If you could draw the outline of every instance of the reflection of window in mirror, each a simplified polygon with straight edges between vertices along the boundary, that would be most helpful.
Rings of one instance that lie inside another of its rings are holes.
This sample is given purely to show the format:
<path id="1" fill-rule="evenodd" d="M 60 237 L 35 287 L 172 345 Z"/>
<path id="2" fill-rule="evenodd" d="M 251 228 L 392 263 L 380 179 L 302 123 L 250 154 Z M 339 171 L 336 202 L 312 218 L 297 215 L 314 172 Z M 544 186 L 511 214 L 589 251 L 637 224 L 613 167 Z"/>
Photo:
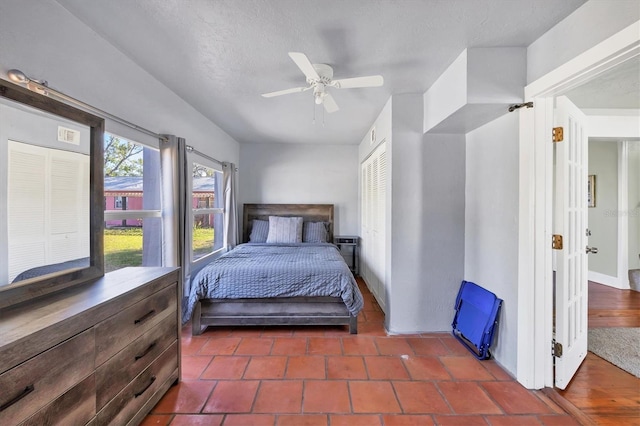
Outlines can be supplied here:
<path id="1" fill-rule="evenodd" d="M 223 237 L 224 207 L 222 197 L 216 195 L 222 193 L 222 171 L 212 166 L 204 165 L 197 162 L 192 162 L 192 180 L 191 184 L 192 194 L 191 198 L 192 220 L 192 240 L 191 245 L 192 261 L 201 263 L 207 261 L 207 257 L 220 251 L 223 247 Z"/>
<path id="2" fill-rule="evenodd" d="M 0 140 L 4 141 L 0 149 L 0 198 L 3 208 L 0 214 L 0 276 L 0 286 L 72 268 L 88 266 L 90 253 L 90 178 L 90 131 L 89 127 L 3 99 L 0 103 Z"/>
<path id="3" fill-rule="evenodd" d="M 161 245 L 160 188 L 160 159 L 158 149 L 111 134 L 105 133 L 104 145 L 105 171 L 104 190 L 105 222 L 104 239 L 105 273 L 129 266 L 161 266 Z"/>

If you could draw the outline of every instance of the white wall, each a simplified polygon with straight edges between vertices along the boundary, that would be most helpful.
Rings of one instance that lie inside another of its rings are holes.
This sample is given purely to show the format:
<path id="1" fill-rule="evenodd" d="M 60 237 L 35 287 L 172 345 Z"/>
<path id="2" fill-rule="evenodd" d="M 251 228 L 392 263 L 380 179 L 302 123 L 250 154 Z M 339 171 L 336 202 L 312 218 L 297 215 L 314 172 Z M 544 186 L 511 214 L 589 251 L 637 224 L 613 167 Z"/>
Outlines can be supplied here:
<path id="1" fill-rule="evenodd" d="M 218 159 L 238 163 L 239 157 L 239 147 L 237 142 L 170 90 L 158 81 L 53 0 L 6 2 L 0 4 L 0 77 L 6 79 L 6 72 L 15 67 L 33 78 L 47 80 L 50 86 L 84 102 L 158 133 L 168 133 L 186 138 L 188 144 Z"/>
<path id="2" fill-rule="evenodd" d="M 327 203 L 336 205 L 334 235 L 359 235 L 358 201 L 358 145 L 242 144 L 240 149 L 239 198 L 241 203 Z"/>
<path id="3" fill-rule="evenodd" d="M 531 83 L 571 59 L 640 19 L 640 7 L 637 0 L 590 0 L 527 47 L 527 82 Z"/>
<path id="4" fill-rule="evenodd" d="M 387 243 L 385 276 L 387 308 L 385 326 L 389 332 L 399 334 L 435 331 L 450 331 L 456 295 L 463 277 L 464 261 L 464 224 L 465 135 L 423 134 L 424 103 L 423 94 L 392 95 L 374 124 L 379 140 L 385 139 L 387 144 L 388 175 L 391 189 L 387 191 L 386 234 Z M 371 144 L 368 132 L 359 145 L 359 161 L 364 160 L 377 144 Z"/>
<path id="5" fill-rule="evenodd" d="M 589 158 L 588 175 L 596 175 L 596 206 L 588 209 L 588 226 L 592 233 L 589 239 L 589 246 L 595 247 L 599 250 L 597 254 L 589 256 L 589 271 L 609 276 L 616 280 L 618 275 L 618 147 L 618 143 L 609 141 L 597 141 L 589 140 Z"/>
<path id="6" fill-rule="evenodd" d="M 464 279 L 475 283 L 493 292 L 504 301 L 495 338 L 492 354 L 501 365 L 514 375 L 516 371 L 518 272 L 517 264 L 518 254 L 518 158 L 519 154 L 518 139 L 518 113 L 510 113 L 471 132 L 466 135 L 465 236 Z"/>
<path id="7" fill-rule="evenodd" d="M 361 141 L 359 145 L 359 163 L 362 163 L 373 151 L 381 141 L 386 140 L 387 143 L 391 143 L 392 135 L 392 97 L 390 97 L 378 116 Z M 371 131 L 374 127 L 376 136 L 374 141 L 372 142 L 370 137 Z"/>
<path id="8" fill-rule="evenodd" d="M 465 172 L 464 135 L 423 134 L 423 94 L 393 95 L 392 124 L 392 134 L 391 275 L 389 287 L 389 307 L 390 316 L 387 320 L 388 330 L 393 333 L 405 333 L 450 330 L 455 298 L 463 276 L 464 260 L 464 188 Z"/>
<path id="9" fill-rule="evenodd" d="M 628 215 L 629 221 L 629 269 L 640 269 L 640 141 L 629 141 L 628 188 L 628 195 L 629 211 Z"/>
<path id="10" fill-rule="evenodd" d="M 468 101 L 467 86 L 467 76 L 468 72 L 467 67 L 467 49 L 465 49 L 432 85 L 424 94 L 423 105 L 424 118 L 423 121 L 423 131 L 426 132 L 466 105 Z"/>

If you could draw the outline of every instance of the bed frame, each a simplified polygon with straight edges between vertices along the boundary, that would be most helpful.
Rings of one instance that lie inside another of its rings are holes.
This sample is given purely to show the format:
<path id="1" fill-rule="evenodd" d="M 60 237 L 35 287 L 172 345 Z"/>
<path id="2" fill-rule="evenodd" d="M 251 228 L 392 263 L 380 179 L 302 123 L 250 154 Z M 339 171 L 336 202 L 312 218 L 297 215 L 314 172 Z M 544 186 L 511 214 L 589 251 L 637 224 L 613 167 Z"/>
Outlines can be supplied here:
<path id="1" fill-rule="evenodd" d="M 230 299 L 202 299 L 195 305 L 192 321 L 192 335 L 200 335 L 207 326 L 253 326 L 276 325 L 348 325 L 350 334 L 357 334 L 357 317 L 351 315 L 342 299 L 337 297 L 293 297 L 291 298 Z M 269 215 L 282 216 L 301 216 L 306 221 L 323 221 L 329 223 L 329 241 L 333 241 L 333 230 L 334 208 L 333 204 L 244 204 L 243 215 L 243 242 L 248 242 L 252 220 L 257 219 L 268 220 Z"/>

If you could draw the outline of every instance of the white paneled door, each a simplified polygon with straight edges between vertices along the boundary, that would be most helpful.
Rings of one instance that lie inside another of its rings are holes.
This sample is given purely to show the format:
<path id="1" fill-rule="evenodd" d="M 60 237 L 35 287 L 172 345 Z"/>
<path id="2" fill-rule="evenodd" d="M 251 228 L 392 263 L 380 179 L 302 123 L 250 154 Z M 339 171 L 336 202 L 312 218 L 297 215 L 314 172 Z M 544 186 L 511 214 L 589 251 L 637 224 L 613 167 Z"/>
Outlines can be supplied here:
<path id="1" fill-rule="evenodd" d="M 558 97 L 556 101 L 555 118 L 555 126 L 563 129 L 563 140 L 554 144 L 555 152 L 555 173 L 554 234 L 562 237 L 562 248 L 554 249 L 556 264 L 555 300 L 555 386 L 564 390 L 587 355 L 587 325 L 588 291 L 587 281 L 588 265 L 587 255 L 588 233 L 587 213 L 588 187 L 588 142 L 585 116 L 567 97 Z"/>

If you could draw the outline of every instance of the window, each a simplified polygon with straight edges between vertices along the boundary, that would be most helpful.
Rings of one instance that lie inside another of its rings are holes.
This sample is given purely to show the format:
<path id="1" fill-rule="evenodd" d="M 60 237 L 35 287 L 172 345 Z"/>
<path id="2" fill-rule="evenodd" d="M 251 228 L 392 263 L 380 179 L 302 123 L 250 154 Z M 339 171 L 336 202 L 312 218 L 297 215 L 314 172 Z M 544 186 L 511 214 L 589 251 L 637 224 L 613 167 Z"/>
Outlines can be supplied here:
<path id="1" fill-rule="evenodd" d="M 191 250 L 193 263 L 197 261 L 220 251 L 223 247 L 223 217 L 222 176 L 222 172 L 211 167 L 193 161 L 191 206 L 192 216 L 192 245 Z"/>
<path id="2" fill-rule="evenodd" d="M 158 150 L 125 139 L 117 136 L 105 133 L 104 147 L 105 161 L 105 222 L 104 239 L 105 273 L 128 266 L 161 266 L 162 262 L 161 256 L 162 226 L 160 210 L 160 158 Z"/>

